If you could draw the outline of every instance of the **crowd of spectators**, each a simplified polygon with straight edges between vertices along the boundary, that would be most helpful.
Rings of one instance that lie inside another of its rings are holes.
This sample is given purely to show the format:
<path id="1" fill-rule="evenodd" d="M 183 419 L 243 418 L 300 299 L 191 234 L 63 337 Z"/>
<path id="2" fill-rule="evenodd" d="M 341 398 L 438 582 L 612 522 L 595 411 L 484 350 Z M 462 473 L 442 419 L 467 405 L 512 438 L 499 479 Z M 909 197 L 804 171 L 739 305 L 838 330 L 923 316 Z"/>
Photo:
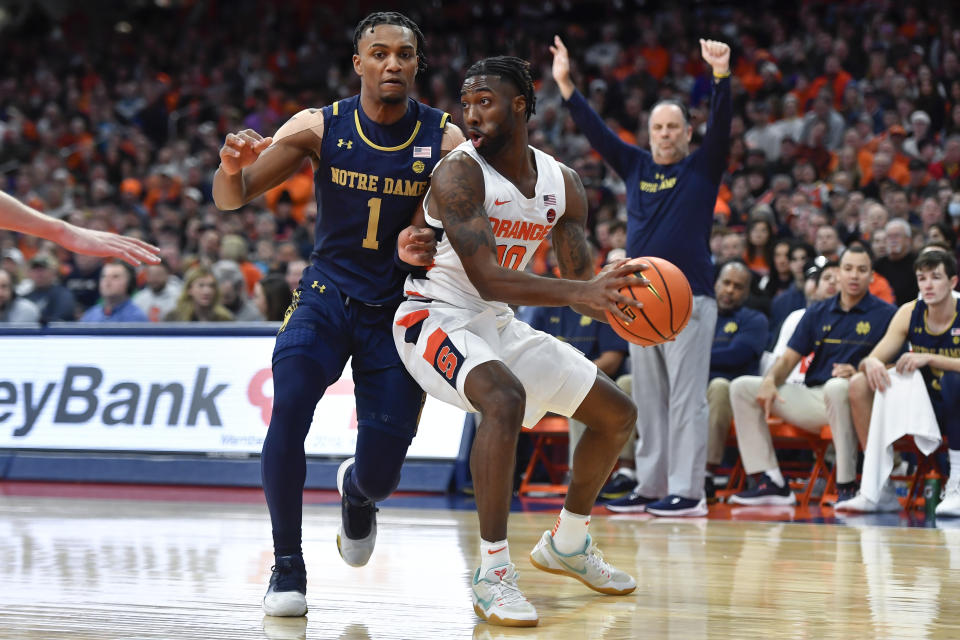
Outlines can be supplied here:
<path id="1" fill-rule="evenodd" d="M 770 316 L 771 341 L 784 317 L 802 305 L 804 263 L 820 254 L 832 260 L 850 243 L 866 243 L 878 257 L 873 293 L 899 304 L 917 295 L 911 267 L 918 246 L 934 239 L 956 250 L 960 207 L 960 19 L 950 2 L 763 3 L 749 10 L 678 3 L 659 10 L 629 0 L 619 3 L 413 4 L 397 6 L 418 22 L 426 36 L 429 68 L 419 76 L 418 98 L 461 118 L 457 100 L 462 72 L 475 58 L 508 53 L 530 59 L 537 86 L 537 111 L 530 123 L 532 143 L 577 169 L 588 191 L 590 236 L 598 248 L 598 264 L 624 250 L 624 185 L 602 162 L 566 115 L 550 73 L 549 44 L 554 33 L 562 35 L 577 62 L 573 76 L 594 107 L 624 140 L 646 147 L 649 109 L 657 99 L 675 97 L 689 103 L 695 143 L 705 127 L 710 76 L 699 55 L 699 36 L 723 40 L 732 46 L 734 112 L 729 164 L 717 202 L 711 250 L 717 262 L 741 257 L 754 273 L 749 305 Z M 225 134 L 249 127 L 267 136 L 301 108 L 322 106 L 359 90 L 351 64 L 353 26 L 373 7 L 306 2 L 185 0 L 119 6 L 96 2 L 62 15 L 43 13 L 38 3 L 0 24 L 0 187 L 33 207 L 79 225 L 140 236 L 162 248 L 163 264 L 138 270 L 121 300 L 117 289 L 124 273 L 106 273 L 100 260 L 71 255 L 34 238 L 0 233 L 0 321 L 35 317 L 41 320 L 118 319 L 114 311 L 129 299 L 149 321 L 278 320 L 311 250 L 316 209 L 310 165 L 237 213 L 222 213 L 212 204 L 211 182 Z M 550 274 L 553 262 L 547 246 L 533 263 L 534 270 Z"/>

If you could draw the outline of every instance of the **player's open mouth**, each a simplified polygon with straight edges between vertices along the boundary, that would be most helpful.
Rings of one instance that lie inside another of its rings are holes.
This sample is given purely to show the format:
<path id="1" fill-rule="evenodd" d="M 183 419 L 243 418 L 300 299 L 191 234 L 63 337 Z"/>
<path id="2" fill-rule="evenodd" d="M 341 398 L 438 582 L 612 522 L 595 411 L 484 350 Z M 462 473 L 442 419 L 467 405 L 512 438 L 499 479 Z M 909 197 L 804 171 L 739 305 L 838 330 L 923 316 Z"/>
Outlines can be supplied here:
<path id="1" fill-rule="evenodd" d="M 473 130 L 468 130 L 467 136 L 473 144 L 475 148 L 480 146 L 484 138 L 482 134 L 477 131 Z"/>

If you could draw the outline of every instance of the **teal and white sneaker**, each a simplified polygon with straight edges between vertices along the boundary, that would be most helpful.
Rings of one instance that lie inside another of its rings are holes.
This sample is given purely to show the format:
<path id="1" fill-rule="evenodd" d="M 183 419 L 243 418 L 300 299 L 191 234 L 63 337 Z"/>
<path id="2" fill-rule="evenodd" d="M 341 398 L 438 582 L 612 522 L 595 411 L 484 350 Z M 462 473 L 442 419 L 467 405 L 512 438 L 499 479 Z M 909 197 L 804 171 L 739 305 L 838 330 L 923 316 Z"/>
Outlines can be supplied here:
<path id="1" fill-rule="evenodd" d="M 588 534 L 584 550 L 573 554 L 563 554 L 556 550 L 550 530 L 546 531 L 530 554 L 532 564 L 543 571 L 575 578 L 593 590 L 609 595 L 625 595 L 635 591 L 637 584 L 631 576 L 613 567 L 607 562 Z"/>
<path id="2" fill-rule="evenodd" d="M 537 626 L 539 619 L 536 611 L 519 589 L 517 582 L 519 575 L 514 564 L 510 563 L 490 568 L 482 578 L 478 567 L 472 582 L 472 596 L 474 609 L 477 615 L 491 624 L 514 627 L 526 627 Z"/>

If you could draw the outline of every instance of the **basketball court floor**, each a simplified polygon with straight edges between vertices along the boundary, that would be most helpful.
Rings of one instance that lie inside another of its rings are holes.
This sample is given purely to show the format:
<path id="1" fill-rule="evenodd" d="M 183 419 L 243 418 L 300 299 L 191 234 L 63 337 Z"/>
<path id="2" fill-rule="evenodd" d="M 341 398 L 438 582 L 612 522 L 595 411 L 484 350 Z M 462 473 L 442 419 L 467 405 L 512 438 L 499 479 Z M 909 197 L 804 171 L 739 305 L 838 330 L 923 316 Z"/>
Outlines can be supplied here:
<path id="1" fill-rule="evenodd" d="M 521 572 L 520 585 L 540 613 L 540 627 L 516 630 L 489 626 L 472 613 L 469 585 L 479 542 L 471 499 L 430 496 L 398 496 L 381 505 L 379 542 L 369 565 L 358 570 L 345 565 L 337 554 L 338 497 L 333 492 L 307 492 L 304 522 L 304 549 L 309 578 L 307 618 L 266 619 L 259 608 L 271 565 L 269 520 L 259 490 L 18 483 L 0 483 L 0 639 L 66 638 L 84 640 L 201 638 L 336 639 L 365 640 L 443 638 L 535 638 L 541 640 L 667 638 L 960 638 L 960 522 L 923 523 L 921 514 L 835 519 L 830 509 L 713 507 L 710 519 L 659 519 L 641 515 L 607 515 L 598 508 L 590 530 L 608 559 L 637 577 L 638 591 L 622 598 L 595 594 L 571 579 L 540 572 L 530 565 L 526 555 L 544 530 L 551 527 L 560 502 L 556 499 L 517 501 L 510 522 L 511 553 Z"/>

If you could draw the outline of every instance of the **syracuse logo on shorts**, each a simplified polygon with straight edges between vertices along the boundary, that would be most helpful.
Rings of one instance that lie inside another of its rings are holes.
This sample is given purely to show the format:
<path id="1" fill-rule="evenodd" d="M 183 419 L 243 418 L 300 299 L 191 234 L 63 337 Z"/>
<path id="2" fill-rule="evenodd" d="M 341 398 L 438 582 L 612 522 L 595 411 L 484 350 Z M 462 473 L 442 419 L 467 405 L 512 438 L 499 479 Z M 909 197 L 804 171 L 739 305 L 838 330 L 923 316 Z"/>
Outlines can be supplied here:
<path id="1" fill-rule="evenodd" d="M 428 338 L 426 349 L 423 356 L 450 385 L 456 388 L 457 378 L 464 357 L 456 348 L 445 332 L 438 328 Z"/>

